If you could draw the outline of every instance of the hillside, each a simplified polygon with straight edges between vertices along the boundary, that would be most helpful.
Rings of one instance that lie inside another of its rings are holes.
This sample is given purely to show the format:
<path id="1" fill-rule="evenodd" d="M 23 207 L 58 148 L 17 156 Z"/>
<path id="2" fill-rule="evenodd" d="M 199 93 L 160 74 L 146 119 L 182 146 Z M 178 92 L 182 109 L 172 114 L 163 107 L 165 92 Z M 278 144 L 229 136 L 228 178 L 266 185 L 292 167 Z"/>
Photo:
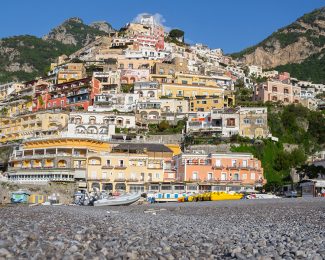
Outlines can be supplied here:
<path id="1" fill-rule="evenodd" d="M 55 40 L 60 42 L 64 44 L 68 44 L 76 46 L 80 48 L 86 45 L 95 40 L 97 36 L 103 36 L 108 34 L 109 32 L 114 31 L 112 27 L 108 23 L 104 22 L 95 22 L 89 25 L 84 24 L 84 22 L 79 18 L 70 18 L 57 27 L 51 30 L 51 32 L 43 37 L 43 40 L 49 41 L 50 40 Z"/>
<path id="2" fill-rule="evenodd" d="M 291 24 L 280 29 L 261 42 L 256 45 L 243 50 L 241 52 L 232 54 L 232 56 L 248 64 L 260 65 L 264 68 L 273 68 L 281 65 L 292 64 L 298 64 L 303 62 L 307 59 L 317 59 L 322 51 L 325 47 L 325 6 L 301 17 Z"/>
<path id="3" fill-rule="evenodd" d="M 96 22 L 88 26 L 82 22 L 82 20 L 78 18 L 70 18 L 58 27 L 53 29 L 50 33 L 42 38 L 29 35 L 16 36 L 0 39 L 0 84 L 3 83 L 14 80 L 18 80 L 22 81 L 26 80 L 30 80 L 38 76 L 44 75 L 50 64 L 53 61 L 60 55 L 64 54 L 69 55 L 92 41 L 98 36 L 107 35 L 107 30 L 113 30 L 109 24 L 104 22 Z"/>

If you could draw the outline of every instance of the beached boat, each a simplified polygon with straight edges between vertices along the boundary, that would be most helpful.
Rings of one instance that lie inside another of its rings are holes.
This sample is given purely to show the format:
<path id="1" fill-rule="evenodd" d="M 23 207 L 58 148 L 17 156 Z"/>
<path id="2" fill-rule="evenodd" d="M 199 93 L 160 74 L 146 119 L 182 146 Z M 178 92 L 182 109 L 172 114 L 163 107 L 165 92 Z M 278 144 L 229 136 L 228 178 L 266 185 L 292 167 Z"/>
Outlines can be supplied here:
<path id="1" fill-rule="evenodd" d="M 135 194 L 127 194 L 115 197 L 114 196 L 110 197 L 103 198 L 98 200 L 94 202 L 94 206 L 100 207 L 107 206 L 120 206 L 129 205 L 139 200 L 141 196 L 141 194 L 137 193 Z"/>
<path id="2" fill-rule="evenodd" d="M 243 194 L 235 193 L 218 192 L 212 192 L 211 195 L 211 201 L 228 200 L 239 200 L 243 198 Z"/>
<path id="3" fill-rule="evenodd" d="M 271 194 L 264 194 L 254 193 L 256 194 L 251 194 L 246 196 L 247 199 L 274 199 L 279 198 L 281 197 Z"/>

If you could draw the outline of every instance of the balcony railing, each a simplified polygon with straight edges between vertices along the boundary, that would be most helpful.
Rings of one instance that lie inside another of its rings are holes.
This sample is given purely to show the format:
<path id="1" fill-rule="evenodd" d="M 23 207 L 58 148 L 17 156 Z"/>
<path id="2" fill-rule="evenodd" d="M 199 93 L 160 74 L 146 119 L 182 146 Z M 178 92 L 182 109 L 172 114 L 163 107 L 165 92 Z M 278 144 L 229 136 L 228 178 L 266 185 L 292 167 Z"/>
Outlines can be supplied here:
<path id="1" fill-rule="evenodd" d="M 125 181 L 130 182 L 137 182 L 140 180 L 137 178 L 129 178 Z"/>
<path id="2" fill-rule="evenodd" d="M 103 168 L 101 169 L 112 169 L 115 167 L 111 165 L 105 165 L 101 167 Z"/>
<path id="3" fill-rule="evenodd" d="M 202 180 L 198 178 L 190 178 L 189 181 L 192 182 L 199 182 Z"/>
<path id="4" fill-rule="evenodd" d="M 113 168 L 117 169 L 124 169 L 128 168 L 124 165 L 118 165 Z"/>
<path id="5" fill-rule="evenodd" d="M 119 177 L 114 179 L 116 182 L 122 182 L 126 181 L 126 178 L 122 177 Z"/>
<path id="6" fill-rule="evenodd" d="M 212 166 L 212 169 L 222 169 L 225 167 L 222 165 L 216 165 Z"/>

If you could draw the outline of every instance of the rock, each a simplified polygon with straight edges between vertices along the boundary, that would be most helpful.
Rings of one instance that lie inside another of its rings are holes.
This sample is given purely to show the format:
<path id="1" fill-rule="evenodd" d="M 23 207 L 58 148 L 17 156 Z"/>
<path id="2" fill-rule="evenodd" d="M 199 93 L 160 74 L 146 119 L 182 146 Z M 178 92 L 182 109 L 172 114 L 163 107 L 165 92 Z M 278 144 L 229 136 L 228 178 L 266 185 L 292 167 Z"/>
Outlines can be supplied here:
<path id="1" fill-rule="evenodd" d="M 11 255 L 11 254 L 8 250 L 4 248 L 0 248 L 0 257 L 10 257 Z"/>

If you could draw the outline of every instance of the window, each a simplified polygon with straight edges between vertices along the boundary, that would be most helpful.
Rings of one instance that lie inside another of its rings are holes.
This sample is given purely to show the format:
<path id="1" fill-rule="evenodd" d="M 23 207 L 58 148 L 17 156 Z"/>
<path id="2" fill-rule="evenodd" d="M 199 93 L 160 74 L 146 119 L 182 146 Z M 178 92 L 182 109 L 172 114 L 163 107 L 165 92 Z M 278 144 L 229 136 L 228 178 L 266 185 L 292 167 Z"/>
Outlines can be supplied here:
<path id="1" fill-rule="evenodd" d="M 207 104 L 207 101 L 202 101 L 202 104 Z"/>
<path id="2" fill-rule="evenodd" d="M 124 64 L 120 64 L 120 69 L 124 69 Z"/>
<path id="3" fill-rule="evenodd" d="M 288 89 L 284 89 L 284 94 L 289 94 L 289 90 Z"/>
<path id="4" fill-rule="evenodd" d="M 250 124 L 251 123 L 250 119 L 246 118 L 242 121 L 244 121 L 244 124 Z"/>
<path id="5" fill-rule="evenodd" d="M 213 103 L 217 104 L 218 102 L 218 100 L 213 100 Z"/>
<path id="6" fill-rule="evenodd" d="M 243 160 L 242 165 L 244 166 L 242 167 L 247 167 L 247 160 Z"/>
<path id="7" fill-rule="evenodd" d="M 272 87 L 272 92 L 277 92 L 277 87 Z"/>
<path id="8" fill-rule="evenodd" d="M 247 179 L 247 174 L 245 173 L 246 174 L 242 174 L 242 179 L 245 180 Z"/>
<path id="9" fill-rule="evenodd" d="M 235 126 L 235 118 L 228 118 L 227 121 L 227 126 Z"/>
<path id="10" fill-rule="evenodd" d="M 187 80 L 182 80 L 182 84 L 186 84 L 184 85 L 188 84 L 188 81 Z"/>
<path id="11" fill-rule="evenodd" d="M 197 101 L 197 104 L 200 104 L 200 101 Z"/>
<path id="12" fill-rule="evenodd" d="M 258 119 L 256 119 L 256 124 L 263 124 L 264 122 L 264 120 L 260 118 Z"/>
<path id="13" fill-rule="evenodd" d="M 251 180 L 255 180 L 255 173 L 251 173 L 251 177 L 250 175 L 251 179 Z"/>
<path id="14" fill-rule="evenodd" d="M 160 75 L 164 74 L 164 69 L 159 69 L 159 73 Z"/>
<path id="15" fill-rule="evenodd" d="M 212 173 L 208 173 L 208 177 L 207 178 L 208 180 L 212 180 Z"/>
<path id="16" fill-rule="evenodd" d="M 131 69 L 133 69 L 133 64 L 131 62 L 129 65 L 128 63 L 128 68 Z"/>
<path id="17" fill-rule="evenodd" d="M 198 173 L 197 172 L 193 172 L 192 174 L 192 178 L 193 180 L 197 180 L 198 178 Z"/>
<path id="18" fill-rule="evenodd" d="M 122 167 L 124 166 L 124 161 L 123 160 L 119 160 L 119 166 L 123 166 Z"/>
<path id="19" fill-rule="evenodd" d="M 156 173 L 155 176 L 156 179 L 159 179 L 160 177 L 160 173 Z"/>
<path id="20" fill-rule="evenodd" d="M 130 120 L 128 119 L 126 119 L 126 124 L 130 124 Z"/>
<path id="21" fill-rule="evenodd" d="M 232 165 L 233 167 L 236 166 L 236 160 L 232 160 Z"/>
<path id="22" fill-rule="evenodd" d="M 237 173 L 236 172 L 233 176 L 233 180 L 235 181 L 239 181 L 239 174 Z"/>
<path id="23" fill-rule="evenodd" d="M 273 96 L 272 99 L 272 101 L 277 101 L 277 97 L 275 96 Z"/>
<path id="24" fill-rule="evenodd" d="M 110 166 L 111 165 L 111 161 L 109 160 L 107 160 L 106 163 L 107 166 Z"/>
<path id="25" fill-rule="evenodd" d="M 217 159 L 219 160 L 216 160 L 216 166 L 220 167 L 221 165 L 221 160 Z"/>
<path id="26" fill-rule="evenodd" d="M 227 180 L 227 173 L 222 173 L 221 176 L 221 180 L 223 181 Z"/>

